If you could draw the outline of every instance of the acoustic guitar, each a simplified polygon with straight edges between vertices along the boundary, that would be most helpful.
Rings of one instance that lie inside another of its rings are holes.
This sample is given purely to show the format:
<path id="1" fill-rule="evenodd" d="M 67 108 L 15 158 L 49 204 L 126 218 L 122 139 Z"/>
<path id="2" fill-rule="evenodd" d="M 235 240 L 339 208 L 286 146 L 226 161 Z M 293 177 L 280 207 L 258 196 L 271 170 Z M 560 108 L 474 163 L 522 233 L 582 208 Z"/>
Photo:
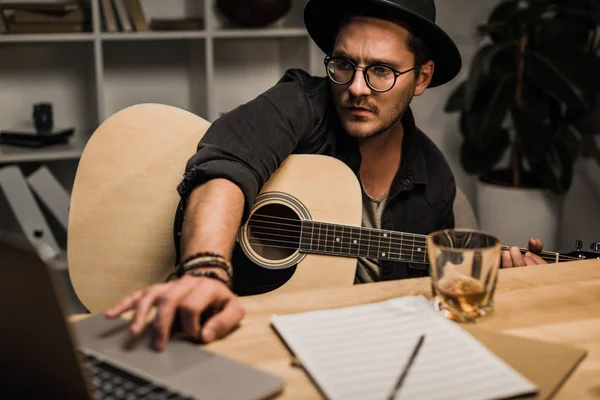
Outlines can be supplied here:
<path id="1" fill-rule="evenodd" d="M 176 188 L 183 176 L 185 163 L 195 153 L 197 145 L 210 124 L 198 116 L 176 107 L 154 104 L 142 104 L 126 108 L 105 120 L 91 136 L 82 154 L 77 170 L 71 197 L 68 232 L 68 262 L 71 281 L 80 300 L 92 312 L 101 312 L 135 290 L 164 281 L 174 270 L 175 259 L 173 229 L 176 209 L 179 199 Z M 239 231 L 233 262 L 236 267 L 236 276 L 255 276 L 261 284 L 243 294 L 267 294 L 311 288 L 353 285 L 358 256 L 426 264 L 428 260 L 425 235 L 374 229 L 361 228 L 362 202 L 360 185 L 354 173 L 343 163 L 335 158 L 319 155 L 290 155 L 262 189 L 247 221 Z M 579 250 L 566 255 L 544 251 L 541 256 L 549 262 L 567 261 L 593 256 L 598 258 L 599 253 L 584 253 Z"/>

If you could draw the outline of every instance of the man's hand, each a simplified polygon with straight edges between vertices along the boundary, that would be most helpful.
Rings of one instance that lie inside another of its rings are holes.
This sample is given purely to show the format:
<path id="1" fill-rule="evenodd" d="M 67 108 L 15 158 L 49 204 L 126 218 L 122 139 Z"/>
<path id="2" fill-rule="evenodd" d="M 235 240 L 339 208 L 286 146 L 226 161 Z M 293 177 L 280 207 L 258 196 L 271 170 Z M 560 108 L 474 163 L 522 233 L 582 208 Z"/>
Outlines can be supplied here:
<path id="1" fill-rule="evenodd" d="M 142 331 L 146 322 L 148 314 L 153 305 L 157 307 L 156 315 L 152 323 L 154 334 L 153 342 L 156 349 L 161 350 L 166 348 L 176 311 L 178 312 L 184 333 L 191 338 L 207 342 L 224 337 L 240 322 L 244 315 L 244 310 L 238 299 L 226 285 L 217 280 L 205 277 L 196 277 L 185 274 L 182 278 L 168 282 L 154 285 L 135 292 L 107 311 L 104 315 L 108 318 L 115 318 L 129 310 L 134 310 L 129 330 L 134 335 L 139 335 Z M 202 327 L 201 318 L 203 315 L 210 315 Z"/>
<path id="2" fill-rule="evenodd" d="M 543 248 L 543 244 L 541 240 L 534 238 L 530 238 L 528 245 L 530 251 L 522 255 L 518 246 L 512 246 L 507 250 L 502 250 L 502 268 L 521 267 L 519 266 L 531 265 L 544 264 L 547 262 L 536 254 L 531 252 L 541 252 Z"/>

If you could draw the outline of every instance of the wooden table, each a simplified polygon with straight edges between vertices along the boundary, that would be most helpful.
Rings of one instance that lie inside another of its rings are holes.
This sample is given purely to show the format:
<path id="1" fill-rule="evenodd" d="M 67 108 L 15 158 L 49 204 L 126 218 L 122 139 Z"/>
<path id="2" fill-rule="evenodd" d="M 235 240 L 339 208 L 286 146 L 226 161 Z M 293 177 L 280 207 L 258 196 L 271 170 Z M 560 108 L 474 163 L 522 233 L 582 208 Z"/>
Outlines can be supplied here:
<path id="1" fill-rule="evenodd" d="M 587 260 L 572 262 L 501 270 L 496 296 L 494 313 L 477 322 L 478 327 L 536 339 L 573 345 L 587 349 L 589 353 L 557 394 L 556 399 L 600 399 L 600 260 Z M 287 385 L 279 398 L 291 399 L 304 398 L 320 398 L 319 393 L 302 369 L 292 366 L 290 353 L 269 325 L 270 316 L 274 313 L 284 314 L 347 306 L 379 301 L 401 296 L 421 294 L 431 298 L 429 277 L 409 280 L 358 285 L 346 288 L 305 291 L 296 293 L 250 298 L 243 298 L 246 316 L 240 328 L 224 339 L 207 345 L 209 349 L 283 377 Z"/>

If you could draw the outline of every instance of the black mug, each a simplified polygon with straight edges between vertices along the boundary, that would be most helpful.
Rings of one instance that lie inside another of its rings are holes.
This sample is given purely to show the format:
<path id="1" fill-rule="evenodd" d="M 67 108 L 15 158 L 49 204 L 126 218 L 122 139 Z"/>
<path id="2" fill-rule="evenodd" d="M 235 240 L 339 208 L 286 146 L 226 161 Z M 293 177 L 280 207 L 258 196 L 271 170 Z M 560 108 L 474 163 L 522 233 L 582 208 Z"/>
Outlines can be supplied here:
<path id="1" fill-rule="evenodd" d="M 33 107 L 33 117 L 36 130 L 39 133 L 47 133 L 52 131 L 53 127 L 53 118 L 52 103 L 36 103 Z"/>

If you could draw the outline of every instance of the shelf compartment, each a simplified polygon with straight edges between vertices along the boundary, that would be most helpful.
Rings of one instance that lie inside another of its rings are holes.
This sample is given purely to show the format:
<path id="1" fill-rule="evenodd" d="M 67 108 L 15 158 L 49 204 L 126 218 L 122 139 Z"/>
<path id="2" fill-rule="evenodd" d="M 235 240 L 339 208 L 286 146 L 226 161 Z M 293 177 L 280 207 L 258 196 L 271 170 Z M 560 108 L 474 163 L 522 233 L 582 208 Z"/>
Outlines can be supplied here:
<path id="1" fill-rule="evenodd" d="M 102 33 L 108 33 L 111 35 L 121 34 L 126 35 L 139 34 L 141 39 L 150 34 L 161 34 L 165 33 L 168 35 L 160 35 L 166 39 L 175 38 L 198 37 L 193 35 L 202 34 L 203 30 L 190 30 L 186 29 L 182 30 L 152 30 L 152 20 L 156 18 L 169 20 L 187 18 L 201 19 L 201 25 L 205 26 L 204 17 L 204 5 L 203 1 L 193 0 L 172 0 L 168 1 L 160 0 L 140 0 L 140 4 L 142 12 L 148 31 L 137 31 L 132 17 L 128 15 L 128 21 L 131 26 L 132 31 L 127 32 L 123 30 L 117 8 L 113 5 L 113 10 L 115 17 L 117 28 L 117 32 L 108 32 L 105 17 L 103 13 L 102 0 L 100 0 L 100 25 Z"/>
<path id="2" fill-rule="evenodd" d="M 210 120 L 213 121 L 225 113 L 253 99 L 277 83 L 281 78 L 287 69 L 293 68 L 308 69 L 308 38 L 249 38 L 245 40 L 231 39 L 214 39 L 214 77 L 211 82 L 210 115 Z"/>
<path id="3" fill-rule="evenodd" d="M 77 142 L 86 140 L 97 125 L 96 99 L 94 80 L 93 43 L 77 42 L 63 43 L 33 43 L 5 44 L 0 47 L 0 59 L 10 61 L 0 64 L 0 85 L 2 92 L 0 98 L 0 130 L 35 131 L 32 114 L 33 104 L 41 102 L 53 103 L 54 130 L 72 127 L 76 130 L 70 140 Z M 54 148 L 32 149 L 2 145 L 0 152 L 0 162 L 16 162 L 20 160 L 74 158 L 80 154 L 81 145 L 73 144 Z"/>
<path id="4" fill-rule="evenodd" d="M 104 60 L 104 100 L 105 118 L 129 106 L 144 103 L 157 103 L 170 105 L 190 111 L 202 116 L 206 116 L 205 57 L 204 40 L 170 42 L 160 41 L 145 41 L 135 43 L 127 41 L 103 42 Z"/>

